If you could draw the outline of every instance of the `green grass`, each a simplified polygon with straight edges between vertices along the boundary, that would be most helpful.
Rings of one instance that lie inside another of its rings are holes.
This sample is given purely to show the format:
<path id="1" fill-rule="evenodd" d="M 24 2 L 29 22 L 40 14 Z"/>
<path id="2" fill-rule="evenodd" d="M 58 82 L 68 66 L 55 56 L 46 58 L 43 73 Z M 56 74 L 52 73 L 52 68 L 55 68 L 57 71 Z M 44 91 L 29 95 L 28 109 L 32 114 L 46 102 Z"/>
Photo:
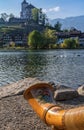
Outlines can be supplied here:
<path id="1" fill-rule="evenodd" d="M 20 26 L 22 25 L 3 25 L 1 26 L 0 24 L 0 33 L 5 33 L 13 31 L 19 29 L 17 30 L 24 29 Z"/>

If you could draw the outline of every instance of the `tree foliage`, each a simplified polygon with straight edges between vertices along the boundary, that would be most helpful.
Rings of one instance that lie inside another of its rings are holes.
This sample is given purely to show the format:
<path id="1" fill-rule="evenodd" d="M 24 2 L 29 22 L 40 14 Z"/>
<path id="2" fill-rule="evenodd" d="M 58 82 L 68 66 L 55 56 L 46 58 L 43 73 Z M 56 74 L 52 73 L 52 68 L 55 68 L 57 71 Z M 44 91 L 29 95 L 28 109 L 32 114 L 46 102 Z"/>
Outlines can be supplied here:
<path id="1" fill-rule="evenodd" d="M 9 20 L 10 18 L 14 18 L 14 16 L 11 12 L 10 14 L 5 13 L 1 13 L 1 17 L 5 22 Z"/>
<path id="2" fill-rule="evenodd" d="M 78 47 L 79 45 L 78 38 L 75 39 L 71 38 L 67 38 L 69 39 L 65 39 L 63 43 L 62 45 L 61 43 L 61 48 L 66 48 L 73 49 Z"/>
<path id="3" fill-rule="evenodd" d="M 58 32 L 62 31 L 61 30 L 61 27 L 62 25 L 58 20 L 57 22 L 54 26 L 55 30 Z"/>
<path id="4" fill-rule="evenodd" d="M 12 18 L 16 17 L 13 15 L 15 14 L 10 13 L 9 15 L 9 19 Z"/>
<path id="5" fill-rule="evenodd" d="M 44 25 L 45 25 L 46 17 L 47 16 L 43 13 L 41 8 L 39 9 L 36 8 L 32 9 L 32 16 L 34 21 L 39 24 Z"/>
<path id="6" fill-rule="evenodd" d="M 1 18 L 5 21 L 7 21 L 8 16 L 9 15 L 5 13 L 1 13 Z"/>
<path id="7" fill-rule="evenodd" d="M 35 30 L 31 32 L 28 37 L 28 46 L 33 49 L 43 48 L 42 41 L 42 35 L 39 33 L 41 32 L 39 32 Z"/>
<path id="8" fill-rule="evenodd" d="M 45 25 L 48 21 L 47 15 L 46 14 L 42 12 L 42 8 L 40 8 L 39 11 L 39 22 L 41 25 Z"/>
<path id="9" fill-rule="evenodd" d="M 45 39 L 45 42 L 48 44 L 52 44 L 56 43 L 56 38 L 57 40 L 56 34 L 56 32 L 57 31 L 53 30 L 46 28 L 43 35 L 44 35 Z"/>
<path id="10" fill-rule="evenodd" d="M 49 44 L 53 44 L 56 43 L 56 38 L 55 33 L 56 31 L 55 30 L 51 30 L 46 28 L 46 30 L 42 33 L 39 32 L 35 30 L 30 33 L 28 37 L 28 46 L 33 49 L 39 49 L 40 48 L 41 49 L 50 47 L 49 46 Z"/>
<path id="11" fill-rule="evenodd" d="M 37 23 L 38 23 L 39 11 L 39 9 L 35 8 L 33 9 L 32 10 L 32 14 L 33 20 Z"/>

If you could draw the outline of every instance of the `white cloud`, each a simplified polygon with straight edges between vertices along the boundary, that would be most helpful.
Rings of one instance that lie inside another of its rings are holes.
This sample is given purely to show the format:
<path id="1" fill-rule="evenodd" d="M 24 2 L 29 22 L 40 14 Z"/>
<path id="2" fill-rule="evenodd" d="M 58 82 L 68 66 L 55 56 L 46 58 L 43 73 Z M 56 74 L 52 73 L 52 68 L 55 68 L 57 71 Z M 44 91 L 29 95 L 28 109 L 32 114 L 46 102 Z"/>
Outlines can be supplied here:
<path id="1" fill-rule="evenodd" d="M 60 11 L 60 7 L 58 5 L 57 7 L 51 8 L 50 7 L 49 12 L 56 12 Z"/>
<path id="2" fill-rule="evenodd" d="M 47 9 L 43 9 L 44 14 L 45 13 L 52 12 L 59 12 L 60 11 L 60 7 L 58 6 L 56 7 L 55 7 Z"/>
<path id="3" fill-rule="evenodd" d="M 46 9 L 42 9 L 43 12 L 46 13 L 49 11 Z"/>

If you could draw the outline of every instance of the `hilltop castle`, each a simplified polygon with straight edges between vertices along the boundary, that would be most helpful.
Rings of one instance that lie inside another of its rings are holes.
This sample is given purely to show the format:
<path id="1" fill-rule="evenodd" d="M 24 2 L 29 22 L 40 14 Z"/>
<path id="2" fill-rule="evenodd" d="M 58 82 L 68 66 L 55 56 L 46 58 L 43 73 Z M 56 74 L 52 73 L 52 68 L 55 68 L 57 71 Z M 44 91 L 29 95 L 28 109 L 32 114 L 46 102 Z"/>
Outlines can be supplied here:
<path id="1" fill-rule="evenodd" d="M 43 18 L 43 14 L 42 14 L 42 8 L 39 9 L 32 5 L 32 4 L 29 4 L 26 0 L 23 0 L 23 2 L 21 3 L 21 12 L 20 12 L 20 17 L 11 17 L 11 18 L 9 18 L 9 20 L 6 22 L 4 21 L 4 19 L 0 18 L 0 24 L 7 24 L 8 22 L 9 24 L 13 24 L 14 23 L 14 24 L 19 24 L 20 22 L 21 24 L 28 23 L 29 21 L 32 21 L 33 23 L 35 23 L 34 19 L 33 19 L 33 16 L 32 16 L 32 9 L 34 9 L 34 8 L 39 10 L 39 13 L 38 13 L 38 24 L 42 24 L 43 21 L 45 23 L 44 21 L 45 21 L 45 18 Z M 44 20 L 42 21 L 42 20 Z M 42 18 L 43 18 L 43 19 Z"/>
<path id="2" fill-rule="evenodd" d="M 25 1 L 27 0 L 23 0 L 22 4 L 21 2 L 21 7 L 20 18 L 23 19 L 28 19 L 28 20 L 32 19 L 32 9 L 35 8 L 32 4 L 30 4 L 27 2 Z"/>

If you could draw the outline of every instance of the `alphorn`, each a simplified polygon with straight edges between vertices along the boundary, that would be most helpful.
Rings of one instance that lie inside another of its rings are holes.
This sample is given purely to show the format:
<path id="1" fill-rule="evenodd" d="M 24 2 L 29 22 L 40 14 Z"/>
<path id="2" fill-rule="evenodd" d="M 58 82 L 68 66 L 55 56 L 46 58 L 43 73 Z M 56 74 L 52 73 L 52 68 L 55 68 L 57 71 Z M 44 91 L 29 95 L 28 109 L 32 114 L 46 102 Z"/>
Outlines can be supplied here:
<path id="1" fill-rule="evenodd" d="M 65 110 L 61 107 L 56 105 L 56 104 L 53 97 L 54 88 L 49 84 L 47 83 L 43 83 L 44 82 L 40 83 L 37 83 L 31 86 L 26 90 L 25 90 L 24 94 L 24 98 L 27 100 L 34 110 L 44 122 L 52 128 L 52 130 L 84 130 L 84 108 L 83 106 L 81 107 L 70 109 Z"/>

